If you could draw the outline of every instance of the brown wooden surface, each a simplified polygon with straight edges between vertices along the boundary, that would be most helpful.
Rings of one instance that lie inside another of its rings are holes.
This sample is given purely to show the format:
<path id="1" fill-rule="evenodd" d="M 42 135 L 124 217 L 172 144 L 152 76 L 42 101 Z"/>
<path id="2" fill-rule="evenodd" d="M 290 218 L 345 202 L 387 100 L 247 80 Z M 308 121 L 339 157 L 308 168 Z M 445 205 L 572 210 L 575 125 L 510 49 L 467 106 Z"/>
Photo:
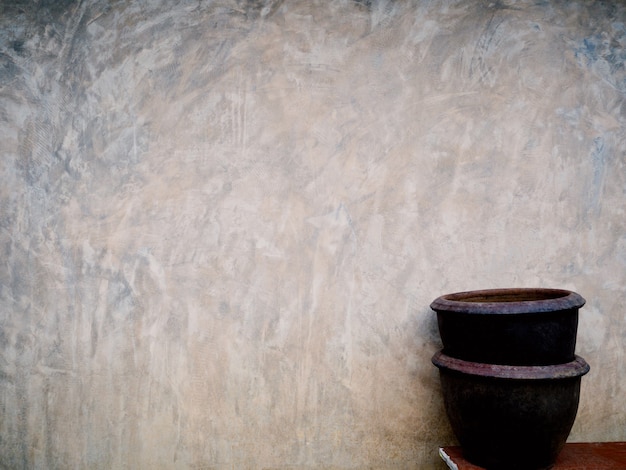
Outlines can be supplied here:
<path id="1" fill-rule="evenodd" d="M 598 442 L 596 443 L 567 443 L 560 454 L 552 470 L 626 470 L 626 442 Z M 441 449 L 460 470 L 484 470 L 483 468 L 472 464 L 465 460 L 462 455 L 461 448 L 456 446 L 449 446 Z"/>

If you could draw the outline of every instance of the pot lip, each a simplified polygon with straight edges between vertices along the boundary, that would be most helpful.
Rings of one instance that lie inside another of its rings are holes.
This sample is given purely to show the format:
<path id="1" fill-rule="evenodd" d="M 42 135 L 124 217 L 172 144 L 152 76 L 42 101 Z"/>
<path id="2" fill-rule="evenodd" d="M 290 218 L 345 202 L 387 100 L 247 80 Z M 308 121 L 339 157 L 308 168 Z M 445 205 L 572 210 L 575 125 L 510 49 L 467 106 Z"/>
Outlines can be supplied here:
<path id="1" fill-rule="evenodd" d="M 541 313 L 582 308 L 586 301 L 582 296 L 575 292 L 563 289 L 545 288 L 501 288 L 466 291 L 443 295 L 435 299 L 429 306 L 436 312 L 451 312 L 475 314 L 524 314 Z"/>
<path id="2" fill-rule="evenodd" d="M 530 366 L 521 366 L 490 364 L 466 361 L 446 355 L 440 350 L 434 354 L 431 360 L 434 365 L 441 370 L 450 371 L 475 376 L 508 379 L 536 380 L 555 379 L 561 379 L 581 377 L 589 372 L 590 367 L 584 359 L 576 355 L 574 360 L 566 363 L 552 365 Z"/>

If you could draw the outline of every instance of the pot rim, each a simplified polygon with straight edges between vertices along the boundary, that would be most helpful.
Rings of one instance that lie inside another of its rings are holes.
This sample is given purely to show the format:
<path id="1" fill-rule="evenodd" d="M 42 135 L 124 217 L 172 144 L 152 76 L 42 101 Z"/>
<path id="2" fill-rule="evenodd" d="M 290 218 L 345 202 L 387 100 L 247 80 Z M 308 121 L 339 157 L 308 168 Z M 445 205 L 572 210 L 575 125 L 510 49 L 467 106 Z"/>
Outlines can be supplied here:
<path id="1" fill-rule="evenodd" d="M 561 379 L 581 377 L 590 371 L 590 367 L 584 359 L 576 355 L 574 360 L 566 363 L 552 365 L 530 366 L 501 365 L 466 361 L 446 355 L 440 350 L 434 354 L 431 360 L 434 365 L 441 370 L 450 371 L 476 376 L 506 379 L 539 380 L 552 379 Z"/>
<path id="2" fill-rule="evenodd" d="M 583 306 L 586 302 L 584 298 L 575 292 L 563 289 L 545 288 L 502 288 L 500 289 L 489 289 L 458 292 L 440 296 L 430 304 L 431 309 L 437 312 L 453 312 L 475 314 L 528 314 L 577 309 Z"/>

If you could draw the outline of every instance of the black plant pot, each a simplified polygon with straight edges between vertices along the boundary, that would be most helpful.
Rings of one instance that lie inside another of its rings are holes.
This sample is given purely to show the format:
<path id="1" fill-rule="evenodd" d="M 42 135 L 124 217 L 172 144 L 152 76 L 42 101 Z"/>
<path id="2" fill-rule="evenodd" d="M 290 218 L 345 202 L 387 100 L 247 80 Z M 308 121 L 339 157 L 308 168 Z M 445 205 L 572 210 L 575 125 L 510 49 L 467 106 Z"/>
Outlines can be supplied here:
<path id="1" fill-rule="evenodd" d="M 578 408 L 581 377 L 589 371 L 589 365 L 580 357 L 564 364 L 545 366 L 505 366 L 464 361 L 449 356 L 440 351 L 433 356 L 432 361 L 439 369 L 446 411 L 453 430 L 458 439 L 466 460 L 490 470 L 525 470 L 548 469 L 553 465 L 571 430 Z"/>
<path id="2" fill-rule="evenodd" d="M 585 304 L 585 300 L 577 293 L 565 290 L 538 288 L 518 288 L 514 289 L 496 289 L 462 292 L 441 296 L 432 302 L 431 307 L 436 313 L 445 354 L 467 361 L 511 365 L 544 365 L 565 363 L 574 360 L 579 308 Z"/>

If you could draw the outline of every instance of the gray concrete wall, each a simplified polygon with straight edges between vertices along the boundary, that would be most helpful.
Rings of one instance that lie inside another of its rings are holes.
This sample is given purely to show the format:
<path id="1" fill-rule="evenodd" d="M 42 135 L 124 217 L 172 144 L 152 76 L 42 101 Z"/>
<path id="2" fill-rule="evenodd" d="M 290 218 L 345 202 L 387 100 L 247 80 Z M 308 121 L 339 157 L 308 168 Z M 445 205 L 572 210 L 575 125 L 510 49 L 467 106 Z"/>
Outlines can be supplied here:
<path id="1" fill-rule="evenodd" d="M 441 346 L 429 301 L 447 292 L 490 287 L 541 286 L 574 289 L 589 301 L 581 312 L 578 351 L 593 367 L 584 379 L 580 409 L 570 440 L 626 440 L 625 306 L 626 302 L 626 10 L 609 2 L 245 1 L 42 1 L 1 3 L 0 13 L 0 468 L 194 468 L 198 469 L 285 468 L 438 468 L 437 446 L 455 443 L 444 414 L 437 373 L 429 358 Z"/>

